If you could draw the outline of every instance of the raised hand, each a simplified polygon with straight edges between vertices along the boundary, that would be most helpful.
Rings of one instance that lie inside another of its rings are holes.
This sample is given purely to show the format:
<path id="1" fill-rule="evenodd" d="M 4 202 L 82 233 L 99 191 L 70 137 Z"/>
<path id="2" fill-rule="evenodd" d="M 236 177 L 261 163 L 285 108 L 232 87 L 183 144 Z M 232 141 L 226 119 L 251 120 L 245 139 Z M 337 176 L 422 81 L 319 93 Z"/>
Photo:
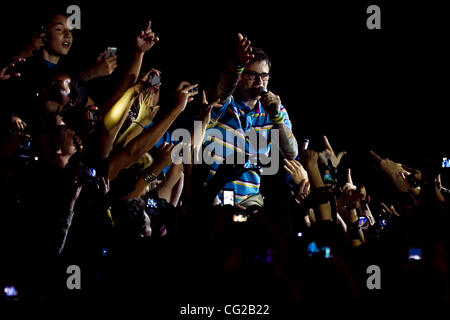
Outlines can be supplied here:
<path id="1" fill-rule="evenodd" d="M 323 136 L 323 138 L 325 146 L 325 150 L 319 153 L 319 160 L 322 165 L 327 166 L 328 166 L 328 161 L 330 158 L 332 165 L 336 168 L 337 168 L 342 158 L 346 153 L 347 152 L 341 152 L 336 156 L 326 136 Z"/>
<path id="2" fill-rule="evenodd" d="M 245 66 L 254 56 L 252 53 L 252 49 L 250 45 L 251 44 L 250 39 L 249 41 L 247 37 L 245 37 L 240 33 L 238 33 L 237 55 L 237 61 L 240 65 L 241 66 Z"/>
<path id="3" fill-rule="evenodd" d="M 260 100 L 261 104 L 266 111 L 268 112 L 271 117 L 273 117 L 277 116 L 280 111 L 281 104 L 281 100 L 279 96 L 269 91 L 267 93 L 262 96 Z"/>
<path id="4" fill-rule="evenodd" d="M 343 186 L 340 201 L 341 205 L 351 209 L 358 207 L 361 201 L 365 201 L 367 197 L 367 194 L 364 186 L 358 189 L 353 183 L 350 169 L 348 169 L 347 174 L 347 183 Z"/>
<path id="5" fill-rule="evenodd" d="M 315 167 L 318 163 L 319 154 L 316 151 L 307 149 L 309 150 L 303 150 L 300 154 L 300 161 L 307 171 L 309 171 Z"/>
<path id="6" fill-rule="evenodd" d="M 14 128 L 19 131 L 24 131 L 26 127 L 26 123 L 20 118 L 16 116 L 12 116 L 12 120 Z"/>
<path id="7" fill-rule="evenodd" d="M 213 109 L 214 108 L 222 107 L 222 104 L 218 103 L 220 102 L 220 98 L 217 98 L 216 101 L 215 101 L 210 104 L 208 102 L 205 91 L 203 89 L 202 91 L 202 107 L 200 110 L 200 119 L 205 127 L 206 126 L 207 126 L 210 121 L 212 108 Z"/>
<path id="8" fill-rule="evenodd" d="M 299 185 L 299 189 L 297 194 L 296 196 L 292 190 L 291 194 L 294 195 L 296 202 L 300 205 L 304 203 L 310 193 L 311 189 L 310 188 L 310 184 L 308 180 L 305 179 L 301 181 Z"/>
<path id="9" fill-rule="evenodd" d="M 406 177 L 412 173 L 404 169 L 403 165 L 399 163 L 396 163 L 389 159 L 383 159 L 373 151 L 370 151 L 370 155 L 376 162 L 378 166 L 382 171 L 386 173 L 391 180 L 398 191 L 403 192 L 408 192 L 414 195 L 418 195 L 420 193 L 420 189 L 413 186 L 409 181 L 410 180 Z"/>
<path id="10" fill-rule="evenodd" d="M 400 216 L 393 205 L 389 208 L 382 202 L 380 203 L 381 207 L 381 211 L 384 213 L 389 215 L 390 217 L 395 216 L 399 217 Z"/>
<path id="11" fill-rule="evenodd" d="M 139 103 L 140 107 L 138 115 L 136 119 L 136 123 L 137 122 L 143 126 L 148 126 L 152 121 L 156 115 L 160 108 L 160 106 L 158 105 L 153 105 L 151 102 L 149 103 L 144 102 L 147 91 L 145 92 L 140 94 L 139 97 Z M 152 94 L 151 92 L 147 94 Z"/>
<path id="12" fill-rule="evenodd" d="M 303 180 L 304 182 L 304 180 L 309 183 L 308 180 L 308 175 L 306 171 L 300 163 L 296 160 L 292 160 L 284 159 L 285 163 L 284 168 L 289 174 L 291 178 L 296 185 L 300 185 Z"/>
<path id="13" fill-rule="evenodd" d="M 172 164 L 172 150 L 174 149 L 174 145 L 170 143 L 165 142 L 156 150 L 155 157 L 155 164 L 153 164 L 161 170 Z"/>
<path id="14" fill-rule="evenodd" d="M 151 21 L 148 21 L 147 27 L 146 29 L 141 31 L 140 35 L 136 38 L 136 47 L 139 52 L 144 53 L 151 49 L 160 39 L 156 36 L 154 32 L 152 32 L 151 25 Z"/>
<path id="15" fill-rule="evenodd" d="M 142 74 L 139 78 L 139 79 L 133 87 L 135 92 L 139 94 L 145 90 L 149 89 L 151 87 L 154 89 L 158 90 L 158 98 L 159 96 L 159 92 L 160 84 L 156 84 L 158 85 L 152 87 L 151 84 L 152 79 L 155 75 L 160 77 L 161 73 L 159 70 L 152 68 L 150 70 Z M 157 101 L 154 101 L 154 104 L 157 104 Z"/>
<path id="16" fill-rule="evenodd" d="M 19 57 L 14 57 L 11 61 L 10 63 L 0 70 L 0 80 L 7 80 L 11 78 L 12 77 L 19 77 L 22 75 L 19 73 L 13 72 L 13 70 L 12 70 L 18 62 L 19 63 L 23 62 L 27 59 Z"/>
<path id="17" fill-rule="evenodd" d="M 113 73 L 113 72 L 117 67 L 117 56 L 115 55 L 109 56 L 111 57 L 106 57 L 107 50 L 104 50 L 104 51 L 100 53 L 96 60 L 96 64 L 94 67 L 94 72 L 97 77 L 102 77 L 107 76 Z"/>
<path id="18" fill-rule="evenodd" d="M 183 81 L 181 81 L 176 90 L 175 97 L 175 108 L 181 112 L 185 109 L 186 105 L 193 100 L 193 96 L 195 96 L 198 92 L 193 89 L 197 88 L 198 84 L 193 84 L 192 86 L 189 82 Z"/>

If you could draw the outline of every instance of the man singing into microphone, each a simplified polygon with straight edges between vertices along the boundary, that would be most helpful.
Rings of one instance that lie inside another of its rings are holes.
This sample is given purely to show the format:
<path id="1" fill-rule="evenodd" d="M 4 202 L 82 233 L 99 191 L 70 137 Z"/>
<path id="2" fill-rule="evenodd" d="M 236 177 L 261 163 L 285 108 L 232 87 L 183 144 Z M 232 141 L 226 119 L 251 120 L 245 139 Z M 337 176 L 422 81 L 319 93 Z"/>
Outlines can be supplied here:
<path id="1" fill-rule="evenodd" d="M 245 153 L 247 161 L 244 167 L 249 168 L 250 159 L 255 156 L 268 155 L 272 145 L 279 147 L 282 156 L 287 159 L 294 159 L 298 152 L 298 144 L 292 132 L 292 126 L 286 110 L 281 104 L 280 97 L 267 90 L 270 75 L 271 63 L 267 54 L 259 48 L 252 48 L 248 39 L 239 34 L 236 56 L 222 75 L 217 88 L 208 94 L 209 101 L 215 101 L 220 100 L 222 107 L 213 109 L 210 122 L 206 131 L 204 145 L 214 150 L 213 157 L 219 162 L 229 158 L 230 152 Z M 226 183 L 223 190 L 234 190 L 234 203 L 245 205 L 248 198 L 257 198 L 259 194 L 259 188 L 261 179 L 259 170 L 247 170 L 236 180 Z M 265 140 L 271 142 L 255 149 L 248 133 L 253 130 L 258 135 L 260 143 Z M 212 163 L 207 181 L 214 176 L 219 166 L 219 163 Z M 277 129 L 279 134 L 279 141 L 270 141 L 270 133 L 272 129 Z M 223 202 L 223 191 L 218 194 L 219 199 Z M 218 130 L 222 133 L 221 137 L 217 137 Z M 242 144 L 235 142 L 241 138 Z M 275 156 L 278 160 L 278 150 Z M 216 152 L 220 149 L 224 152 Z M 241 149 L 244 144 L 245 150 Z"/>

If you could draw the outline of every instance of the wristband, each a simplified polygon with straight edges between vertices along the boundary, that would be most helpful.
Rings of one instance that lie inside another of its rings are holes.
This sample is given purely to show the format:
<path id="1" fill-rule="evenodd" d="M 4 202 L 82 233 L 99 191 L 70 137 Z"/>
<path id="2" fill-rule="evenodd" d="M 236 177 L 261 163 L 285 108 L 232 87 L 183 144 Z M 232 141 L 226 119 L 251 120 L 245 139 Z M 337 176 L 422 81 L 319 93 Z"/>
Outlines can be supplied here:
<path id="1" fill-rule="evenodd" d="M 149 173 L 145 173 L 143 176 L 144 181 L 148 184 L 155 180 L 156 180 L 157 177 L 158 176 L 151 172 L 147 172 Z"/>
<path id="2" fill-rule="evenodd" d="M 145 127 L 137 121 L 133 121 L 133 123 L 135 123 L 139 126 L 144 130 L 145 130 Z"/>
<path id="3" fill-rule="evenodd" d="M 234 59 L 231 63 L 231 68 L 234 72 L 238 73 L 242 73 L 244 71 L 245 67 L 245 64 L 244 66 L 237 61 L 235 60 Z"/>
<path id="4" fill-rule="evenodd" d="M 274 117 L 269 117 L 270 120 L 275 124 L 282 124 L 284 121 L 284 113 L 280 110 L 278 114 Z"/>

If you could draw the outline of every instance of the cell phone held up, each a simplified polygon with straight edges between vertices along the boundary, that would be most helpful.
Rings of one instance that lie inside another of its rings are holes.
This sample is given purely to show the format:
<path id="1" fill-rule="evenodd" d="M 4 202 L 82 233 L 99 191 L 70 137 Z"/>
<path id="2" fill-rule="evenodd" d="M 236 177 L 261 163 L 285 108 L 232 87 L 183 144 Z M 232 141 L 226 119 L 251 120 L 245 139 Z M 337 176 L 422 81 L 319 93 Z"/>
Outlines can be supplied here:
<path id="1" fill-rule="evenodd" d="M 151 74 L 152 76 L 150 85 L 153 86 L 155 86 L 160 83 L 161 79 L 161 78 L 158 74 L 154 73 Z"/>
<path id="2" fill-rule="evenodd" d="M 87 121 L 89 122 L 93 125 L 97 123 L 98 117 L 98 107 L 96 106 L 90 106 L 88 107 L 87 108 Z"/>
<path id="3" fill-rule="evenodd" d="M 110 56 L 115 56 L 117 51 L 117 48 L 115 47 L 109 47 L 108 46 L 107 51 L 105 55 L 105 58 L 112 57 Z"/>

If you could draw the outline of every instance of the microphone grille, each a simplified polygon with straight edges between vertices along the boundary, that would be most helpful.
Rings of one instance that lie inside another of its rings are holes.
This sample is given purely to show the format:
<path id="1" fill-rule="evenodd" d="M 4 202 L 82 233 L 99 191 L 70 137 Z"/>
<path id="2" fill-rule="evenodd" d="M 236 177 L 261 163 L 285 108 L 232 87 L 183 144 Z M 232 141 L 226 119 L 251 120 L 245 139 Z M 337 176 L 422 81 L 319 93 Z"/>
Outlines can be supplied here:
<path id="1" fill-rule="evenodd" d="M 267 89 L 265 87 L 261 86 L 260 88 L 259 86 L 259 95 L 261 95 L 265 93 L 267 93 Z"/>

